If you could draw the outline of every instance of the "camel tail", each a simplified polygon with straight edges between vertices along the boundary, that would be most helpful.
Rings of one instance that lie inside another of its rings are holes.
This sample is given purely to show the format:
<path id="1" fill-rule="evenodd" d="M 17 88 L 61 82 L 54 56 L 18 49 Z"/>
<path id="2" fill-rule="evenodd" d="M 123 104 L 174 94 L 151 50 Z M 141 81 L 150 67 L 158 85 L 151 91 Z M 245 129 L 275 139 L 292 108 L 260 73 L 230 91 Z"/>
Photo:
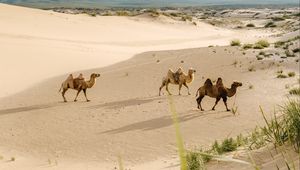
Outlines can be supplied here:
<path id="1" fill-rule="evenodd" d="M 199 92 L 200 88 L 199 88 L 196 93 L 196 96 L 194 97 L 197 97 Z"/>

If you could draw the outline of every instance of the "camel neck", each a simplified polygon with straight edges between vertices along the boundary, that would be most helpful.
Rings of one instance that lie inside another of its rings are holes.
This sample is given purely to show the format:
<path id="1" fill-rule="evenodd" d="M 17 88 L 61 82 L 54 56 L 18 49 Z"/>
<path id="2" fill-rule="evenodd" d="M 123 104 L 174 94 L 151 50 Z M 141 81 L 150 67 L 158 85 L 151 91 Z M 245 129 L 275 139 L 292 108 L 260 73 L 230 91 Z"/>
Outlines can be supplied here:
<path id="1" fill-rule="evenodd" d="M 87 83 L 88 88 L 90 88 L 94 85 L 96 81 L 95 78 L 90 78 L 89 82 L 88 80 Z"/>
<path id="2" fill-rule="evenodd" d="M 227 93 L 228 97 L 231 97 L 235 95 L 236 93 L 237 87 L 231 87 L 229 90 L 227 87 Z"/>
<path id="3" fill-rule="evenodd" d="M 186 74 L 187 80 L 186 79 L 187 83 L 189 83 L 193 81 L 194 77 L 194 75 L 192 74 L 188 74 L 187 76 Z"/>

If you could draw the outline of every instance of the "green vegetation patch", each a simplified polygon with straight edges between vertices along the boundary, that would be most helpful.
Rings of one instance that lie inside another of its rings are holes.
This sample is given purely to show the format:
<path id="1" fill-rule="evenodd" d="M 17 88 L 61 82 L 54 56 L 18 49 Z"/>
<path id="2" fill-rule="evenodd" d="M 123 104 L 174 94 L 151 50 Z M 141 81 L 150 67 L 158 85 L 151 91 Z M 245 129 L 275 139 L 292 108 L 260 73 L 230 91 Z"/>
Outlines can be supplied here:
<path id="1" fill-rule="evenodd" d="M 253 44 L 245 44 L 241 47 L 246 50 L 246 49 L 250 49 L 253 48 Z"/>
<path id="2" fill-rule="evenodd" d="M 296 88 L 294 88 L 289 91 L 289 94 L 293 95 L 297 95 L 300 96 L 300 88 L 298 87 Z"/>
<path id="3" fill-rule="evenodd" d="M 230 43 L 231 46 L 240 46 L 241 44 L 240 40 L 236 39 L 234 41 L 233 39 Z"/>

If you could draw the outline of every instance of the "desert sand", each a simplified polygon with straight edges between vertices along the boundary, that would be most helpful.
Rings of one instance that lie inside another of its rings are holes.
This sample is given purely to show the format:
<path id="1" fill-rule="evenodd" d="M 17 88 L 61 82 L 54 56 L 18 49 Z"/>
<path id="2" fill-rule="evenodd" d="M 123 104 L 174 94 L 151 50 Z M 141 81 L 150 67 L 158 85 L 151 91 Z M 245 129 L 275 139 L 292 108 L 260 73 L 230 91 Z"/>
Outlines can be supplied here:
<path id="1" fill-rule="evenodd" d="M 179 116 L 181 132 L 187 149 L 192 149 L 199 146 L 210 146 L 214 140 L 249 132 L 254 127 L 263 123 L 259 110 L 259 106 L 263 107 L 267 113 L 272 113 L 274 108 L 286 100 L 287 86 L 297 86 L 297 78 L 277 79 L 276 72 L 281 68 L 284 72 L 295 71 L 298 76 L 299 65 L 292 58 L 280 63 L 278 59 L 256 60 L 257 50 L 241 51 L 239 47 L 227 46 L 232 39 L 238 38 L 242 41 L 253 42 L 262 37 L 272 40 L 271 33 L 254 30 L 233 30 L 217 28 L 201 22 L 197 26 L 181 23 L 166 23 L 141 17 L 130 18 L 126 17 L 91 17 L 84 15 L 71 15 L 0 4 L 0 29 L 1 53 L 0 73 L 3 80 L 1 84 L 0 117 L 0 150 L 1 160 L 0 169 L 115 169 L 118 165 L 118 156 L 122 159 L 125 168 L 135 170 L 179 169 L 175 133 L 166 95 L 158 96 L 158 88 L 169 67 L 175 69 L 180 66 L 186 70 L 191 67 L 197 70 L 194 82 L 189 85 L 193 95 L 188 96 L 186 89 L 182 90 L 182 96 L 178 96 L 177 86 L 170 86 Z M 229 108 L 238 107 L 237 116 L 227 111 L 221 101 L 214 112 L 210 110 L 215 100 L 205 96 L 202 106 L 206 111 L 201 112 L 196 107 L 195 92 L 204 82 L 206 78 L 216 79 L 222 77 L 226 86 L 230 86 L 232 81 L 237 80 L 243 83 L 236 96 L 228 100 Z M 64 103 L 58 89 L 69 72 L 83 73 L 86 78 L 93 72 L 102 74 L 95 86 L 87 91 L 91 102 L 85 102 L 83 94 L 79 96 L 79 102 L 72 102 L 76 92 L 70 89 L 67 93 L 68 103 Z M 249 67 L 254 67 L 256 71 L 248 71 Z M 219 45 L 219 47 L 206 47 L 210 45 Z M 249 85 L 255 87 L 250 90 Z"/>
<path id="2" fill-rule="evenodd" d="M 134 55 L 142 52 L 149 51 L 191 48 L 196 47 L 206 47 L 209 45 L 227 45 L 231 39 L 238 38 L 244 39 L 250 42 L 255 40 L 259 37 L 267 36 L 268 33 L 252 30 L 245 34 L 245 31 L 233 31 L 214 27 L 204 23 L 199 23 L 198 26 L 187 24 L 178 23 L 174 21 L 166 22 L 164 18 L 155 20 L 144 17 L 118 17 L 114 16 L 100 17 L 91 17 L 87 15 L 73 15 L 58 13 L 54 12 L 0 4 L 0 24 L 1 58 L 0 69 L 1 67 L 0 77 L 10 81 L 5 81 L 1 83 L 0 88 L 5 90 L 1 91 L 0 96 L 1 97 L 16 93 L 48 78 L 67 73 L 85 69 L 97 68 L 105 66 L 128 59 Z M 20 86 L 14 86 L 11 84 L 23 84 Z"/>

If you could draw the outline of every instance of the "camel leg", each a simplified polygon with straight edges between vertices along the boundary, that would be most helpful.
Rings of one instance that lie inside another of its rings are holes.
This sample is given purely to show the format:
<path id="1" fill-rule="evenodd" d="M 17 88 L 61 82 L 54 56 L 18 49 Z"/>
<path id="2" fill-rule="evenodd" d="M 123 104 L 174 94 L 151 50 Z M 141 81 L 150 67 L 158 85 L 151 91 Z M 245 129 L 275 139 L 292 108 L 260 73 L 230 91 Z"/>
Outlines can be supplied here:
<path id="1" fill-rule="evenodd" d="M 159 96 L 161 96 L 161 90 L 166 84 L 163 82 L 159 89 Z"/>
<path id="2" fill-rule="evenodd" d="M 91 101 L 87 98 L 86 92 L 86 89 L 83 89 L 84 94 L 87 102 Z"/>
<path id="3" fill-rule="evenodd" d="M 168 87 L 169 83 L 166 83 L 166 90 L 170 96 L 171 95 L 172 95 L 169 90 Z"/>
<path id="4" fill-rule="evenodd" d="M 199 109 L 201 109 L 201 111 L 205 111 L 204 110 L 201 105 L 202 100 L 204 97 L 205 96 L 201 95 L 195 100 L 197 100 L 198 108 Z"/>
<path id="5" fill-rule="evenodd" d="M 181 95 L 181 91 L 182 85 L 180 82 L 179 87 L 179 95 Z"/>
<path id="6" fill-rule="evenodd" d="M 212 109 L 213 110 L 215 110 L 215 107 L 221 98 L 219 97 L 217 97 L 215 104 Z"/>
<path id="7" fill-rule="evenodd" d="M 188 95 L 191 95 L 189 89 L 189 88 L 186 83 L 183 83 L 183 84 L 188 90 Z"/>
<path id="8" fill-rule="evenodd" d="M 63 89 L 62 94 L 62 96 L 64 100 L 64 102 L 68 102 L 67 101 L 65 97 L 65 94 L 68 89 L 67 87 L 67 89 Z"/>
<path id="9" fill-rule="evenodd" d="M 77 94 L 74 100 L 75 103 L 77 100 L 77 98 L 82 89 L 80 89 L 82 88 L 78 89 Z"/>
<path id="10" fill-rule="evenodd" d="M 229 111 L 231 110 L 229 108 L 228 110 L 227 101 L 227 97 L 225 97 L 227 96 L 223 97 L 223 101 L 226 107 L 226 110 Z"/>

